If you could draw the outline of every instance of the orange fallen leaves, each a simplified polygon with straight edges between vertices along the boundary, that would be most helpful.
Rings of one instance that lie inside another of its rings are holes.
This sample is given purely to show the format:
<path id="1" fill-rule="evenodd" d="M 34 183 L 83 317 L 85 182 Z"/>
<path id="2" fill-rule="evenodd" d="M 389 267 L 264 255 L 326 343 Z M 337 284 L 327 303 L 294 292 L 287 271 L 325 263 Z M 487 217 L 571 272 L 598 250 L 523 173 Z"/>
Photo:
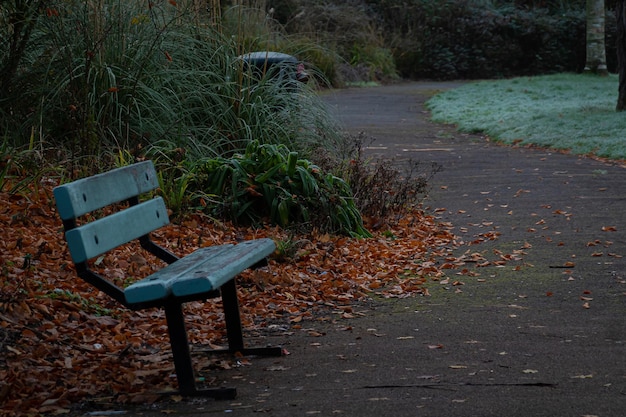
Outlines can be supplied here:
<path id="1" fill-rule="evenodd" d="M 54 182 L 46 180 L 41 186 L 27 195 L 0 194 L 0 388 L 0 412 L 63 413 L 76 401 L 95 395 L 111 395 L 119 401 L 148 398 L 146 393 L 169 387 L 175 382 L 164 313 L 159 310 L 127 311 L 76 276 L 64 242 L 61 225 L 50 197 Z M 294 257 L 287 260 L 271 259 L 267 267 L 243 273 L 239 279 L 239 292 L 244 328 L 249 331 L 266 327 L 277 320 L 292 328 L 300 327 L 303 321 L 314 319 L 316 309 L 337 312 L 337 318 L 352 318 L 360 314 L 346 306 L 375 292 L 384 297 L 428 296 L 425 280 L 443 277 L 443 259 L 458 267 L 469 260 L 477 263 L 485 258 L 477 254 L 456 260 L 451 251 L 458 245 L 448 225 L 440 223 L 432 216 L 417 210 L 405 216 L 388 230 L 369 239 L 353 239 L 316 233 L 296 239 L 303 242 Z M 281 243 L 295 238 L 280 228 L 249 229 L 226 224 L 215 224 L 198 215 L 191 216 L 179 225 L 169 225 L 154 234 L 153 238 L 179 255 L 186 255 L 198 247 L 262 237 L 270 237 Z M 162 266 L 132 245 L 97 259 L 97 268 L 118 285 L 124 285 L 149 274 Z M 225 331 L 218 300 L 204 303 L 188 303 L 185 307 L 190 341 L 193 346 L 224 345 Z M 229 364 L 199 357 L 195 367 L 200 370 Z M 495 239 L 496 233 L 489 233 L 483 239 Z"/>
<path id="2" fill-rule="evenodd" d="M 127 311 L 76 276 L 63 239 L 62 228 L 50 197 L 54 182 L 46 182 L 29 196 L 0 193 L 0 387 L 0 410 L 62 413 L 75 402 L 98 395 L 107 395 L 120 402 L 156 400 L 148 393 L 169 388 L 175 381 L 164 313 L 159 310 Z M 317 233 L 297 237 L 277 227 L 250 229 L 226 223 L 216 224 L 199 215 L 190 216 L 179 224 L 166 226 L 152 235 L 155 240 L 176 254 L 185 255 L 200 247 L 269 236 L 280 243 L 299 242 L 294 255 L 287 259 L 278 257 L 270 259 L 266 267 L 244 272 L 238 279 L 243 324 L 246 331 L 273 328 L 307 331 L 310 337 L 322 337 L 323 333 L 307 330 L 304 322 L 332 312 L 335 319 L 351 319 L 361 314 L 351 307 L 355 301 L 366 299 L 373 293 L 383 297 L 429 296 L 426 280 L 440 281 L 446 278 L 445 271 L 456 270 L 456 274 L 471 277 L 480 276 L 476 269 L 522 260 L 523 250 L 532 247 L 528 243 L 510 254 L 494 251 L 495 260 L 486 259 L 487 254 L 470 250 L 459 257 L 452 252 L 459 247 L 497 239 L 501 233 L 495 230 L 479 234 L 473 242 L 464 243 L 450 232 L 454 225 L 438 221 L 435 217 L 419 210 L 404 216 L 386 230 L 377 232 L 369 239 L 354 239 Z M 125 286 L 163 266 L 131 244 L 100 258 L 96 261 L 98 270 L 118 285 Z M 211 300 L 205 303 L 195 302 L 185 305 L 190 343 L 197 348 L 225 345 L 225 329 L 219 301 Z M 233 366 L 226 361 L 203 357 L 195 359 L 196 370 Z M 446 281 L 460 291 L 463 280 Z M 491 222 L 480 227 L 492 227 Z"/>

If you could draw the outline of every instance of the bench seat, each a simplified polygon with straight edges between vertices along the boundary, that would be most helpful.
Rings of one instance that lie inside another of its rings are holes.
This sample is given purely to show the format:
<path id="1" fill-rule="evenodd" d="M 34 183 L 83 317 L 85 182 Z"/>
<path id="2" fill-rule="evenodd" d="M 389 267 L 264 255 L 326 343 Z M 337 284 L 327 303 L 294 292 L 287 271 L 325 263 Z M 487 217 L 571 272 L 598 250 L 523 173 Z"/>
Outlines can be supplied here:
<path id="1" fill-rule="evenodd" d="M 127 303 L 134 304 L 150 302 L 165 299 L 171 296 L 179 297 L 206 293 L 217 290 L 228 281 L 249 267 L 262 261 L 274 251 L 275 245 L 271 239 L 264 238 L 239 243 L 235 245 L 229 244 L 202 248 L 147 277 L 125 288 L 124 293 Z"/>

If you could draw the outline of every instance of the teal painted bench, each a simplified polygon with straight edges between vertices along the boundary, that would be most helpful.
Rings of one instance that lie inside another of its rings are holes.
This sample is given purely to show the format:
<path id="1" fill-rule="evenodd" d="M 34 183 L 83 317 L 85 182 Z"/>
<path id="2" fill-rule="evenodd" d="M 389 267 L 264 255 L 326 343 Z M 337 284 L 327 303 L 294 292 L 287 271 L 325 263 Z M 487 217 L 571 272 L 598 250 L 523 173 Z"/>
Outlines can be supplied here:
<path id="1" fill-rule="evenodd" d="M 151 240 L 149 233 L 169 223 L 166 206 L 161 196 L 140 201 L 140 196 L 158 188 L 157 175 L 152 161 L 145 161 L 59 186 L 53 191 L 59 215 L 63 223 L 67 244 L 78 276 L 131 310 L 159 307 L 165 310 L 179 391 L 182 395 L 202 395 L 222 399 L 235 398 L 236 388 L 197 388 L 182 307 L 184 303 L 218 297 L 222 297 L 229 348 L 222 351 L 246 355 L 277 356 L 282 354 L 281 347 L 245 348 L 244 343 L 236 287 L 236 276 L 246 269 L 260 265 L 275 249 L 274 241 L 266 238 L 202 248 L 184 257 L 180 258 Z M 90 260 L 134 240 L 138 240 L 142 248 L 169 264 L 151 275 L 124 288 L 119 287 L 96 272 L 91 267 Z M 126 208 L 92 221 L 86 221 L 84 216 L 110 206 L 116 207 L 119 202 L 128 202 Z"/>

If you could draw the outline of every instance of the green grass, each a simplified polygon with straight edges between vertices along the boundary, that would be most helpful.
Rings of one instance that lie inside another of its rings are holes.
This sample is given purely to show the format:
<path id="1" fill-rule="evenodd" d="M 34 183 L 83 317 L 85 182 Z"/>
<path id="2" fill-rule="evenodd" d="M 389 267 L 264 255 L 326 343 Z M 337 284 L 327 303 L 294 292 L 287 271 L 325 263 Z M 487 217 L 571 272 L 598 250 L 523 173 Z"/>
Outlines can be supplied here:
<path id="1" fill-rule="evenodd" d="M 250 141 L 287 145 L 302 155 L 309 155 L 318 148 L 338 146 L 342 140 L 336 121 L 316 93 L 316 83 L 324 84 L 323 74 L 307 61 L 307 70 L 314 78 L 310 84 L 296 87 L 287 78 L 271 77 L 269 71 L 260 79 L 245 68 L 238 55 L 255 50 L 280 50 L 297 56 L 313 43 L 299 40 L 297 44 L 275 32 L 265 19 L 253 19 L 261 12 L 230 6 L 217 26 L 209 16 L 190 7 L 191 2 L 123 2 L 117 0 L 82 1 L 78 0 L 50 0 L 43 9 L 29 6 L 29 2 L 14 2 L 13 9 L 0 7 L 0 68 L 15 67 L 8 80 L 0 78 L 0 89 L 6 85 L 6 92 L 0 92 L 0 129 L 3 145 L 18 149 L 33 149 L 46 158 L 45 162 L 65 166 L 69 172 L 87 170 L 88 174 L 104 171 L 121 150 L 133 155 L 162 152 L 177 148 L 185 149 L 185 159 L 223 156 L 243 152 Z M 12 16 L 27 14 L 33 23 L 31 35 L 23 37 L 28 47 L 14 57 L 10 55 L 13 32 L 19 29 Z"/>
<path id="2" fill-rule="evenodd" d="M 492 139 L 506 143 L 530 144 L 550 148 L 570 151 L 576 154 L 590 154 L 613 159 L 626 159 L 626 114 L 615 112 L 618 88 L 618 76 L 600 77 L 591 75 L 560 74 L 546 76 L 528 77 L 472 83 L 439 94 L 427 102 L 434 121 L 455 124 L 461 131 L 485 134 Z"/>

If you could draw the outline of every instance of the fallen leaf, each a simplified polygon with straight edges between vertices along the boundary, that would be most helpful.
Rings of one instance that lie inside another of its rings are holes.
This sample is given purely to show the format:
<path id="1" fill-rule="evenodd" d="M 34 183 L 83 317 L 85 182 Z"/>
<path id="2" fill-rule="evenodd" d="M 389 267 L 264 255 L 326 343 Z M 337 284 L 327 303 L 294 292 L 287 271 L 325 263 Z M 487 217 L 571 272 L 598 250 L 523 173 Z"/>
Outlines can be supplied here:
<path id="1" fill-rule="evenodd" d="M 274 365 L 265 368 L 266 371 L 276 372 L 277 371 L 285 371 L 290 369 L 290 368 L 285 366 L 279 365 Z"/>

